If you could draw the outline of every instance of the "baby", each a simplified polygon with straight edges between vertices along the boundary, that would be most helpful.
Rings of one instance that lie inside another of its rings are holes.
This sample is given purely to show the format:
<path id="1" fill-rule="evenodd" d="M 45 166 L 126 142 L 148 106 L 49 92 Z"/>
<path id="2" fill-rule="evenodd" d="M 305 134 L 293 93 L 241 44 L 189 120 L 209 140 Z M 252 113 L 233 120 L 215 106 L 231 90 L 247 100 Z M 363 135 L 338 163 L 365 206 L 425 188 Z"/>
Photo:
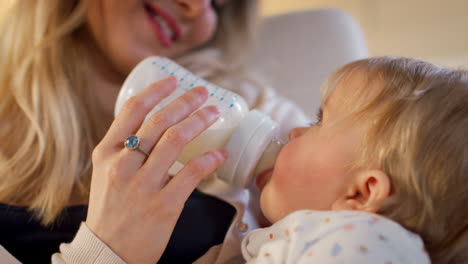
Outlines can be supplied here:
<path id="1" fill-rule="evenodd" d="M 246 236 L 242 244 L 243 257 L 249 263 L 418 263 L 468 263 L 468 211 L 465 206 L 468 197 L 468 73 L 438 67 L 423 61 L 406 58 L 377 57 L 349 63 L 333 74 L 325 88 L 317 123 L 305 128 L 294 128 L 290 134 L 290 142 L 284 146 L 273 169 L 262 173 L 256 180 L 261 192 L 261 209 L 273 226 L 256 230 Z"/>

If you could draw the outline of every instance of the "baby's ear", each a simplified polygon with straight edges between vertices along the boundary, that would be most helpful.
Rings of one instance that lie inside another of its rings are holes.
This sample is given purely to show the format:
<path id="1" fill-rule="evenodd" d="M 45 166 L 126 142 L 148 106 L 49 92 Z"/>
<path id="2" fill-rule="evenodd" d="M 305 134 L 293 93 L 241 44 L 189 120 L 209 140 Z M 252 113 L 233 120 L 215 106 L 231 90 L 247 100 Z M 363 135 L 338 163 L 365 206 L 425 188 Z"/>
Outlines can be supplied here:
<path id="1" fill-rule="evenodd" d="M 346 193 L 339 199 L 333 203 L 332 208 L 334 210 L 357 210 L 375 213 L 380 209 L 379 207 L 382 201 L 391 195 L 391 184 L 390 179 L 386 173 L 381 170 L 373 169 L 371 170 L 365 170 L 358 173 L 353 183 L 349 187 Z"/>

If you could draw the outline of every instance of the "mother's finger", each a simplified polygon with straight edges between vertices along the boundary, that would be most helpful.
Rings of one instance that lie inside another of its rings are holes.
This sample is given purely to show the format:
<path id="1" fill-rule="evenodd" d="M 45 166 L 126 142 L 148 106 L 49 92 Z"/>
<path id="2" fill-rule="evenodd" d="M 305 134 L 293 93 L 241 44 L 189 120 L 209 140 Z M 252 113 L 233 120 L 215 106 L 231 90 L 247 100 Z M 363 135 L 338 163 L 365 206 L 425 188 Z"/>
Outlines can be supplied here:
<path id="1" fill-rule="evenodd" d="M 141 141 L 141 148 L 148 153 L 150 153 L 165 131 L 170 127 L 180 122 L 186 118 L 201 106 L 208 99 L 208 93 L 205 87 L 195 87 L 167 105 L 159 111 L 152 115 L 141 127 L 136 133 L 136 134 Z M 139 168 L 146 158 L 144 155 L 132 155 L 130 162 Z M 130 150 L 124 150 L 124 154 Z M 167 165 L 171 167 L 172 163 Z"/>
<path id="2" fill-rule="evenodd" d="M 144 175 L 151 175 L 156 182 L 160 187 L 165 184 L 166 180 L 165 177 L 167 171 L 178 158 L 183 148 L 191 141 L 214 123 L 219 116 L 219 110 L 214 106 L 210 106 L 203 108 L 181 122 L 167 129 L 159 141 L 154 148 L 141 170 Z"/>
<path id="3" fill-rule="evenodd" d="M 173 92 L 176 87 L 176 77 L 171 76 L 152 84 L 136 94 L 125 102 L 102 141 L 101 142 L 114 149 L 116 142 L 122 142 L 129 136 L 136 132 L 143 122 L 147 114 L 163 99 Z"/>
<path id="4" fill-rule="evenodd" d="M 173 177 L 161 191 L 160 194 L 169 198 L 173 201 L 178 210 L 182 210 L 185 202 L 202 179 L 213 172 L 222 165 L 227 158 L 228 154 L 226 150 L 222 149 L 216 149 L 189 161 L 183 169 Z"/>

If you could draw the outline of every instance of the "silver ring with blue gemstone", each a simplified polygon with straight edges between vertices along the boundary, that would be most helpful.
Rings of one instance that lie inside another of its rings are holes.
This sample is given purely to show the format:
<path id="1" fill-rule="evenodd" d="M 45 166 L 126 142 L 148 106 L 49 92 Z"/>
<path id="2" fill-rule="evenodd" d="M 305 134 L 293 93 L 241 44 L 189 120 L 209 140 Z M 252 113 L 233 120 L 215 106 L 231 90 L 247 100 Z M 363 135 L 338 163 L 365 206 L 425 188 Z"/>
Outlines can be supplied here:
<path id="1" fill-rule="evenodd" d="M 136 150 L 142 153 L 148 157 L 149 155 L 147 152 L 140 148 L 140 139 L 135 135 L 131 135 L 127 137 L 124 143 L 125 148 L 132 150 Z"/>

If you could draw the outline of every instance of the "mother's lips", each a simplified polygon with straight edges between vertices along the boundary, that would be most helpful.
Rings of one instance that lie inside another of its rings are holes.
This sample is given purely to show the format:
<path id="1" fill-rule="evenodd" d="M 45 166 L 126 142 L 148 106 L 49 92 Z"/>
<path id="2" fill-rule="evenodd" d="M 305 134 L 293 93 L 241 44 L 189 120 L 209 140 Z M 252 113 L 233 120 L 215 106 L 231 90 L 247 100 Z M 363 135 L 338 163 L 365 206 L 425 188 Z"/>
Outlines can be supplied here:
<path id="1" fill-rule="evenodd" d="M 162 9 L 152 5 L 145 3 L 144 6 L 146 11 L 149 13 L 151 22 L 155 26 L 156 30 L 158 36 L 165 46 L 170 46 L 173 41 L 177 41 L 180 37 L 181 33 L 181 30 L 179 25 L 173 17 L 169 13 Z"/>

